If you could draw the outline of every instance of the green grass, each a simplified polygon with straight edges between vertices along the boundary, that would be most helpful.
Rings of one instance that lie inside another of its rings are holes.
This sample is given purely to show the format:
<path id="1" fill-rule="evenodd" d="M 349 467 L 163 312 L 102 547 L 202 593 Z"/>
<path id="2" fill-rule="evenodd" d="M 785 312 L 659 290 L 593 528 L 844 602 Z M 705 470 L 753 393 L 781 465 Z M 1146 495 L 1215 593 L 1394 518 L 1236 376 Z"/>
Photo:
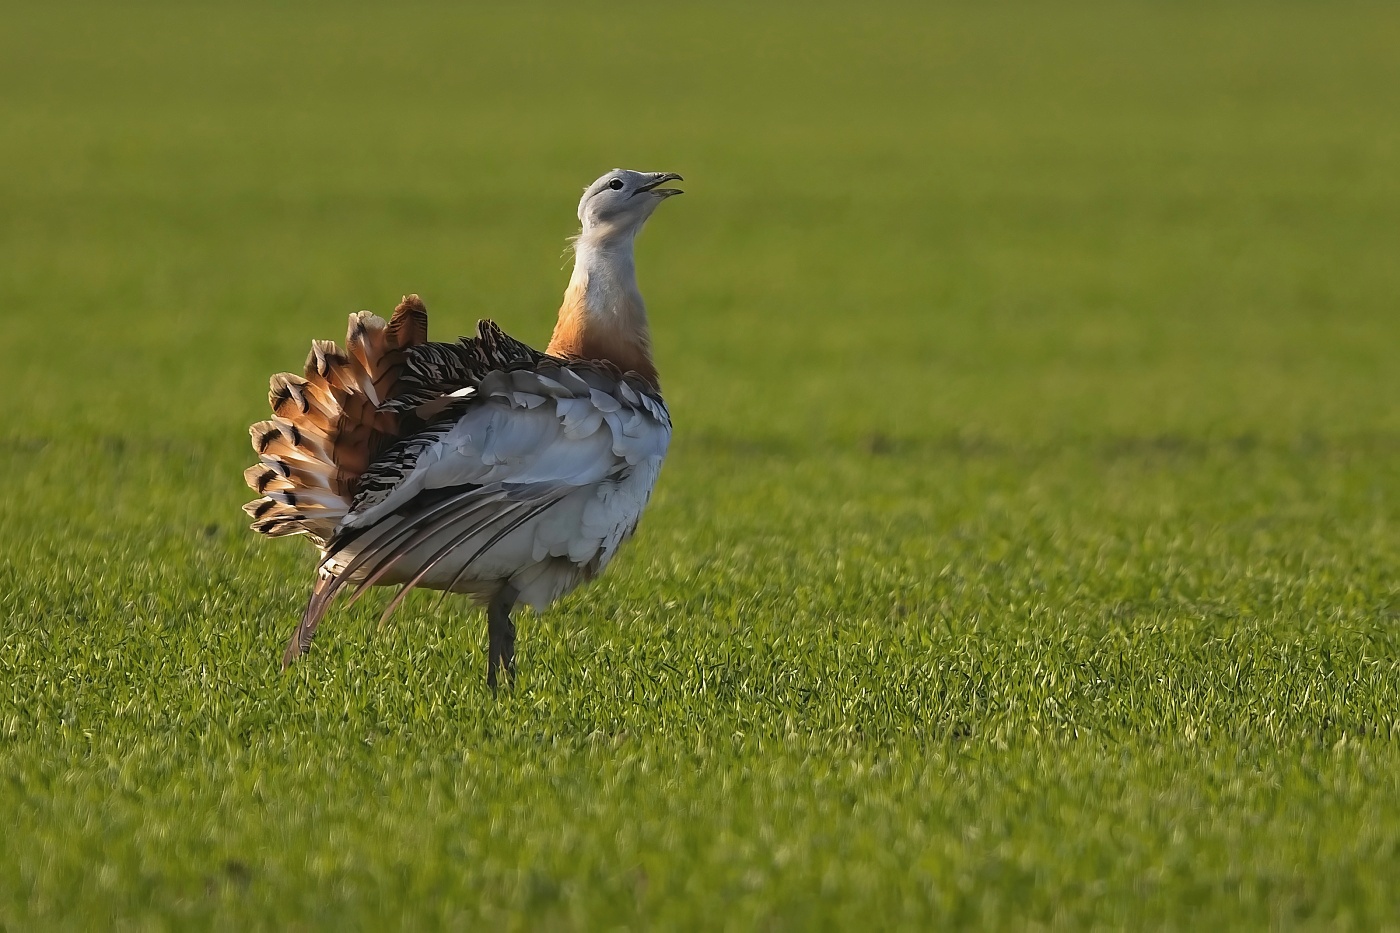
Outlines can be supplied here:
<path id="1" fill-rule="evenodd" d="M 1400 12 L 1392 4 L 1126 4 L 809 7 L 518 6 L 505 13 L 422 6 L 30 5 L 5 11 L 0 52 L 0 928 L 503 928 L 1400 927 L 1400 55 Z M 284 676 L 277 663 L 308 586 L 312 555 L 302 542 L 253 540 L 240 510 L 247 423 L 263 417 L 266 375 L 299 365 L 311 337 L 341 337 L 346 313 L 422 292 L 442 338 L 489 314 L 525 340 L 544 341 L 566 277 L 559 258 L 580 186 L 613 165 L 685 172 L 688 195 L 663 207 L 640 244 L 640 268 L 678 434 L 643 531 L 601 582 L 522 622 L 518 687 L 494 700 L 483 685 L 485 622 L 462 603 L 419 593 L 379 632 L 380 599 L 332 615 L 309 659 Z"/>

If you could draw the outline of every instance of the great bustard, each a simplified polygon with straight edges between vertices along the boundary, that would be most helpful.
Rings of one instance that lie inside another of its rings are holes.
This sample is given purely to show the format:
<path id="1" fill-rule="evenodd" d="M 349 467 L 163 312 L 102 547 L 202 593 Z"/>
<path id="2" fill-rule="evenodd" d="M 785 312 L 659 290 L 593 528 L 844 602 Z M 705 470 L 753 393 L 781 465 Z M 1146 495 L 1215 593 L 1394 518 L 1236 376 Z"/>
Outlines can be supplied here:
<path id="1" fill-rule="evenodd" d="M 551 341 L 543 354 L 508 336 L 489 320 L 478 322 L 477 334 L 454 343 L 428 343 L 426 308 L 415 294 L 403 299 L 388 322 L 366 310 L 350 316 L 345 350 L 328 341 L 314 341 L 303 375 L 273 375 L 269 399 L 274 417 L 249 428 L 259 460 L 244 476 L 260 497 L 246 505 L 256 531 L 273 536 L 305 533 L 319 546 L 322 557 L 307 607 L 285 653 L 284 667 L 308 650 L 313 634 L 336 594 L 353 583 L 352 601 L 372 585 L 403 584 L 384 612 L 386 618 L 414 586 L 468 594 L 489 607 L 488 684 L 513 675 L 515 630 L 510 613 L 519 601 L 541 609 L 601 572 L 635 528 L 659 476 L 672 428 L 652 358 L 647 317 L 635 276 L 634 239 L 658 204 L 680 191 L 662 186 L 680 175 L 613 170 L 587 187 L 580 202 L 574 266 Z"/>

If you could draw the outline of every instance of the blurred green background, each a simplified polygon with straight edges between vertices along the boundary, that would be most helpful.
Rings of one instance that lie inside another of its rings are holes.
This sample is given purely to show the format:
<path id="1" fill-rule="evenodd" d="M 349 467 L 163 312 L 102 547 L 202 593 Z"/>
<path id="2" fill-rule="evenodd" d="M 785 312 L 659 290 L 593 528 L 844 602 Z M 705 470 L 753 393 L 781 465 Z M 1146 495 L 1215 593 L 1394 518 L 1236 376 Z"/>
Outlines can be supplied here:
<path id="1" fill-rule="evenodd" d="M 564 5 L 9 4 L 0 21 L 0 478 L 0 928 L 402 925 L 518 928 L 1185 925 L 1396 927 L 1400 862 L 1400 588 L 1400 8 L 1384 3 L 878 4 Z M 422 593 L 376 635 L 378 604 L 334 613 L 310 659 L 285 677 L 275 669 L 313 563 L 301 543 L 253 541 L 240 510 L 247 423 L 264 417 L 267 374 L 299 366 L 311 337 L 341 338 L 346 313 L 422 293 L 439 340 L 492 316 L 518 338 L 544 343 L 568 272 L 563 250 L 580 188 L 612 166 L 683 172 L 687 192 L 652 219 L 638 261 L 677 438 L 643 532 L 604 580 L 521 625 L 521 684 L 497 701 L 483 688 L 484 622 Z"/>

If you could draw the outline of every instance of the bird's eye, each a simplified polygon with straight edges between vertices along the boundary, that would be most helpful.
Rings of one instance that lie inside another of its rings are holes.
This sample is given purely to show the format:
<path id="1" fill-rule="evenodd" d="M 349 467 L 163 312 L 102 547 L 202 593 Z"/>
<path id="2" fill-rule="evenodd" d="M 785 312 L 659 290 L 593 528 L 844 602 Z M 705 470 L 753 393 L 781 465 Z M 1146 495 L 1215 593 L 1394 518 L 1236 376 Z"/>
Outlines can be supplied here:
<path id="1" fill-rule="evenodd" d="M 622 180 L 618 178 L 614 178 L 609 182 L 607 187 L 613 190 L 619 190 L 623 188 L 624 184 Z"/>

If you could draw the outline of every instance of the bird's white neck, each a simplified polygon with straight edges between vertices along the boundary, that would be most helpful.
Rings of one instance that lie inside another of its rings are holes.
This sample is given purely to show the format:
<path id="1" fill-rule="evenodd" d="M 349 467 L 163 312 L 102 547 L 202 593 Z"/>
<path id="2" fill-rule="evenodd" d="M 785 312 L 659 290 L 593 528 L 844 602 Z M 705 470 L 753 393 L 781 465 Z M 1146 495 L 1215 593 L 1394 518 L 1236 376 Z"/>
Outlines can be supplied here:
<path id="1" fill-rule="evenodd" d="M 605 360 L 625 371 L 632 371 L 656 385 L 657 377 L 651 354 L 649 327 L 644 304 L 636 280 L 634 253 L 635 232 L 601 234 L 586 229 L 575 242 L 575 260 L 572 275 L 561 306 L 554 334 L 547 351 L 552 355 L 568 358 Z"/>

